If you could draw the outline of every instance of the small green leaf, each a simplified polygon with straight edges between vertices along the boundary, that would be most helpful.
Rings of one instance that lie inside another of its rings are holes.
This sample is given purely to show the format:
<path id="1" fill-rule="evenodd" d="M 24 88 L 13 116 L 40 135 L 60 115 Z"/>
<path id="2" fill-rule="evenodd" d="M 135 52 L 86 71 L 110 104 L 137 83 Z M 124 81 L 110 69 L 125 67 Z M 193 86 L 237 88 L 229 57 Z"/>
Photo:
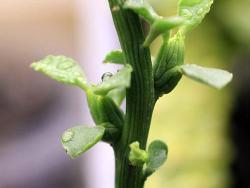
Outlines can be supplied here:
<path id="1" fill-rule="evenodd" d="M 179 66 L 183 74 L 190 78 L 200 82 L 208 85 L 215 88 L 220 89 L 227 85 L 232 79 L 233 77 L 232 73 L 222 70 L 219 69 L 202 67 L 197 65 L 192 64 L 189 64 L 185 65 Z"/>
<path id="2" fill-rule="evenodd" d="M 103 62 L 106 63 L 121 64 L 125 64 L 125 59 L 124 55 L 122 51 L 118 51 L 119 50 L 115 51 L 112 51 L 106 55 L 106 56 Z"/>
<path id="3" fill-rule="evenodd" d="M 149 32 L 143 45 L 144 47 L 148 47 L 153 41 L 156 38 L 160 35 L 168 32 L 172 29 L 180 26 L 184 24 L 185 20 L 183 17 L 179 16 L 175 16 L 167 18 L 158 15 L 153 9 L 149 3 L 145 0 L 127 0 L 124 5 L 124 8 L 127 8 L 132 10 L 149 22 L 151 26 Z"/>
<path id="4" fill-rule="evenodd" d="M 148 158 L 148 155 L 146 151 L 141 149 L 140 150 L 139 143 L 138 141 L 131 143 L 130 146 L 129 160 L 130 162 L 133 166 L 142 167 L 146 162 Z"/>
<path id="5" fill-rule="evenodd" d="M 76 63 L 73 59 L 63 56 L 48 56 L 42 60 L 39 61 L 31 64 L 31 67 L 36 71 L 43 73 L 53 79 L 59 82 L 66 84 L 78 86 L 86 90 L 88 86 L 87 87 L 87 82 L 84 74 L 81 69 Z"/>
<path id="6" fill-rule="evenodd" d="M 108 79 L 106 79 L 100 84 L 96 86 L 93 86 L 93 90 L 95 94 L 101 95 L 105 95 L 112 90 L 118 88 L 128 88 L 130 85 L 131 76 L 132 68 L 129 64 L 126 64 L 121 70 L 114 75 Z"/>
<path id="7" fill-rule="evenodd" d="M 159 140 L 156 140 L 151 143 L 148 148 L 148 160 L 146 165 L 146 169 L 145 170 L 146 176 L 148 176 L 155 172 L 157 169 L 163 165 L 167 158 L 168 150 L 167 145 L 163 142 Z"/>
<path id="8" fill-rule="evenodd" d="M 185 32 L 195 27 L 200 24 L 206 15 L 210 10 L 211 5 L 213 4 L 213 0 L 179 0 L 178 12 L 179 16 L 183 16 L 187 21 L 183 27 L 182 30 Z"/>
<path id="9" fill-rule="evenodd" d="M 106 128 L 98 126 L 100 127 L 95 127 L 77 126 L 79 127 L 75 127 L 71 128 L 64 132 L 61 138 L 61 141 L 63 146 L 67 153 L 71 158 L 75 158 L 79 156 L 83 153 L 89 149 L 94 145 L 101 140 L 104 134 Z"/>
<path id="10" fill-rule="evenodd" d="M 145 0 L 126 0 L 124 4 L 124 8 L 130 9 L 134 11 L 136 13 L 142 17 L 147 21 L 152 24 L 155 20 L 156 19 L 159 17 L 150 4 Z"/>
<path id="11" fill-rule="evenodd" d="M 185 19 L 183 17 L 177 16 L 173 16 L 175 17 L 163 18 L 165 17 L 160 17 L 154 21 L 155 22 L 151 25 L 150 30 L 147 36 L 143 45 L 146 47 L 150 45 L 159 35 L 164 34 L 168 34 L 171 29 L 178 27 L 184 24 L 185 23 Z"/>

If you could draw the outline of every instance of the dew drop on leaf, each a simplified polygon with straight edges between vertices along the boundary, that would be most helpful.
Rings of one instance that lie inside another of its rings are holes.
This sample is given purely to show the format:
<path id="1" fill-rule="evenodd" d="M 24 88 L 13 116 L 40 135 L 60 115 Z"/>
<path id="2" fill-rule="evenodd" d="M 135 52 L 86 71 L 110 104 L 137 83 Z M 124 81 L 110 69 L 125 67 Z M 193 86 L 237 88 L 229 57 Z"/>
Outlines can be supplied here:
<path id="1" fill-rule="evenodd" d="M 103 74 L 101 78 L 102 80 L 103 81 L 104 81 L 112 77 L 114 75 L 112 73 L 108 72 L 107 72 Z"/>

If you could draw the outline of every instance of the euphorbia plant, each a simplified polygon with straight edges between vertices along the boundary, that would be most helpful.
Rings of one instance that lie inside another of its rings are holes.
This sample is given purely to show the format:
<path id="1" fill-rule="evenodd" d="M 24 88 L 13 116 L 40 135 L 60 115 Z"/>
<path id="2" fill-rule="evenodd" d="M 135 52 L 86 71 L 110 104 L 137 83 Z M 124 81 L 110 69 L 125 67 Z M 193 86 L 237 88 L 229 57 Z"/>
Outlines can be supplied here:
<path id="1" fill-rule="evenodd" d="M 211 68 L 207 68 L 192 64 L 184 64 L 184 58 L 185 38 L 188 32 L 201 23 L 206 14 L 208 13 L 214 0 L 180 0 L 178 6 L 178 15 L 167 18 L 158 15 L 146 0 L 109 0 L 110 7 L 119 38 L 122 50 L 116 50 L 109 53 L 104 59 L 104 63 L 111 63 L 124 65 L 116 74 L 104 73 L 101 84 L 89 84 L 83 72 L 73 59 L 62 56 L 49 56 L 42 60 L 32 64 L 33 68 L 60 82 L 78 87 L 85 91 L 90 111 L 96 126 L 92 127 L 84 126 L 80 126 L 74 127 L 68 130 L 63 134 L 61 139 L 63 146 L 67 153 L 71 158 L 76 158 L 100 141 L 104 141 L 110 144 L 114 150 L 116 167 L 115 188 L 142 188 L 147 178 L 155 172 L 165 161 L 167 157 L 168 149 L 166 144 L 159 140 L 154 141 L 147 146 L 147 140 L 150 127 L 152 114 L 155 104 L 160 97 L 172 91 L 176 86 L 183 75 L 195 80 L 216 88 L 223 88 L 232 78 L 232 74 L 222 70 Z M 156 58 L 151 57 L 149 46 L 158 36 L 162 36 L 162 43 Z M 126 97 L 126 110 L 124 113 L 120 107 L 122 102 Z M 143 22 L 148 23 L 149 27 L 149 32 L 144 32 Z"/>

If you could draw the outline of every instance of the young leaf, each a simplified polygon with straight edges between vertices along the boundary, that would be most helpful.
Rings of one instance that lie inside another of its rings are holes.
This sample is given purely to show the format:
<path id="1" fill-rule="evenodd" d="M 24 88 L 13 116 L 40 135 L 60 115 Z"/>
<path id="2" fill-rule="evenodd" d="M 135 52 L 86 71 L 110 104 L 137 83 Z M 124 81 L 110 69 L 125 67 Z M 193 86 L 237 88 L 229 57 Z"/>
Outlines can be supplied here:
<path id="1" fill-rule="evenodd" d="M 94 94 L 90 89 L 87 93 L 87 99 L 90 111 L 93 119 L 97 125 L 108 122 L 118 127 L 122 127 L 124 124 L 124 115 L 123 111 L 119 108 L 111 98 L 107 96 L 103 96 Z"/>
<path id="2" fill-rule="evenodd" d="M 227 85 L 232 79 L 233 75 L 230 73 L 226 71 L 218 69 L 213 68 L 209 68 L 203 67 L 196 65 L 192 64 L 189 64 L 185 65 L 179 66 L 183 74 L 190 78 L 200 82 L 208 85 L 215 88 L 220 89 Z"/>
<path id="3" fill-rule="evenodd" d="M 182 30 L 185 32 L 195 27 L 201 23 L 203 19 L 210 10 L 211 5 L 213 4 L 213 0 L 179 0 L 178 12 L 179 16 L 183 16 L 187 21 L 183 27 Z"/>
<path id="4" fill-rule="evenodd" d="M 106 55 L 106 56 L 103 62 L 106 63 L 121 64 L 125 64 L 125 59 L 124 55 L 122 51 L 118 51 L 119 50 L 115 51 L 112 51 Z"/>
<path id="5" fill-rule="evenodd" d="M 128 64 L 126 64 L 121 70 L 111 77 L 109 79 L 105 79 L 102 83 L 96 86 L 93 86 L 93 90 L 95 94 L 101 95 L 105 95 L 110 91 L 116 88 L 121 88 L 119 87 L 128 88 L 130 85 L 130 81 L 131 77 L 132 67 Z"/>
<path id="6" fill-rule="evenodd" d="M 181 33 L 177 33 L 174 37 L 172 37 L 167 41 L 169 42 L 164 42 L 157 56 L 155 63 L 153 67 L 154 75 L 154 83 L 156 94 L 156 98 L 157 98 L 172 91 L 177 85 L 180 80 L 182 76 L 182 74 L 179 70 L 178 66 L 184 64 L 184 37 Z"/>
<path id="7" fill-rule="evenodd" d="M 157 80 L 161 78 L 159 77 L 162 77 L 164 73 L 176 67 L 177 66 L 182 65 L 184 64 L 185 46 L 184 41 L 184 37 L 181 33 L 177 33 L 177 34 L 169 39 L 168 42 L 163 43 L 157 55 L 157 57 L 153 66 L 154 76 L 156 81 Z"/>
<path id="8" fill-rule="evenodd" d="M 31 67 L 35 70 L 42 73 L 59 82 L 61 82 L 65 84 L 74 85 L 80 87 L 85 90 L 87 89 L 87 82 L 84 74 L 81 69 L 76 63 L 73 59 L 63 56 L 51 56 L 51 55 L 37 62 L 31 64 Z"/>
<path id="9" fill-rule="evenodd" d="M 147 1 L 148 0 L 126 0 L 124 4 L 124 8 L 130 9 L 134 11 L 136 13 L 142 17 L 148 22 L 152 24 L 155 20 L 156 19 L 159 17 L 152 7 Z"/>
<path id="10" fill-rule="evenodd" d="M 148 159 L 146 165 L 145 171 L 145 175 L 148 176 L 155 172 L 159 167 L 163 165 L 167 158 L 168 150 L 167 145 L 163 142 L 159 140 L 156 140 L 151 143 L 148 148 Z"/>
<path id="11" fill-rule="evenodd" d="M 148 155 L 146 151 L 141 149 L 140 150 L 139 143 L 138 141 L 131 143 L 130 146 L 129 160 L 130 162 L 133 166 L 142 167 L 146 162 L 148 158 Z"/>
<path id="12" fill-rule="evenodd" d="M 151 25 L 150 30 L 147 36 L 143 45 L 146 47 L 150 45 L 159 35 L 169 33 L 170 30 L 174 28 L 178 27 L 185 23 L 185 19 L 183 17 L 177 16 L 173 16 L 175 17 L 163 18 L 165 17 L 160 17 L 154 21 L 155 22 Z"/>
<path id="13" fill-rule="evenodd" d="M 151 26 L 149 32 L 143 45 L 144 47 L 148 47 L 153 41 L 156 38 L 160 35 L 170 31 L 170 30 L 183 24 L 185 20 L 183 17 L 177 16 L 166 18 L 159 16 L 148 3 L 146 0 L 127 0 L 124 5 L 124 8 L 127 8 L 132 10 L 149 22 Z"/>
<path id="14" fill-rule="evenodd" d="M 61 141 L 63 146 L 67 153 L 71 158 L 75 158 L 79 156 L 83 153 L 89 149 L 99 141 L 101 140 L 104 134 L 105 130 L 105 128 L 100 126 L 99 127 L 95 127 L 77 126 L 79 127 L 75 127 L 71 128 L 64 132 L 61 138 Z"/>

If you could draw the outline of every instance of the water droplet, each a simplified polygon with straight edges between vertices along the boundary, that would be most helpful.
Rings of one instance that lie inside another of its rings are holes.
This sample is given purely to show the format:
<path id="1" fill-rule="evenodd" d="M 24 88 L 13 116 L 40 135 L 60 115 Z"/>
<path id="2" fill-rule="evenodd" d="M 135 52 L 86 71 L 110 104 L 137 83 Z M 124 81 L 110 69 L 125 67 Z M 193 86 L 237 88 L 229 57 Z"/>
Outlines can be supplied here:
<path id="1" fill-rule="evenodd" d="M 187 9 L 183 9 L 182 12 L 184 17 L 189 18 L 191 18 L 193 15 L 191 11 Z"/>
<path id="2" fill-rule="evenodd" d="M 62 140 L 63 142 L 67 142 L 71 141 L 74 135 L 75 134 L 71 131 L 67 131 L 63 133 L 65 134 L 62 135 Z"/>
<path id="3" fill-rule="evenodd" d="M 197 11 L 197 15 L 203 15 L 201 14 L 205 11 L 203 10 L 205 9 L 201 8 Z"/>
<path id="4" fill-rule="evenodd" d="M 103 81 L 104 81 L 112 77 L 114 75 L 112 73 L 108 72 L 107 72 L 103 74 L 101 78 L 102 80 Z"/>

